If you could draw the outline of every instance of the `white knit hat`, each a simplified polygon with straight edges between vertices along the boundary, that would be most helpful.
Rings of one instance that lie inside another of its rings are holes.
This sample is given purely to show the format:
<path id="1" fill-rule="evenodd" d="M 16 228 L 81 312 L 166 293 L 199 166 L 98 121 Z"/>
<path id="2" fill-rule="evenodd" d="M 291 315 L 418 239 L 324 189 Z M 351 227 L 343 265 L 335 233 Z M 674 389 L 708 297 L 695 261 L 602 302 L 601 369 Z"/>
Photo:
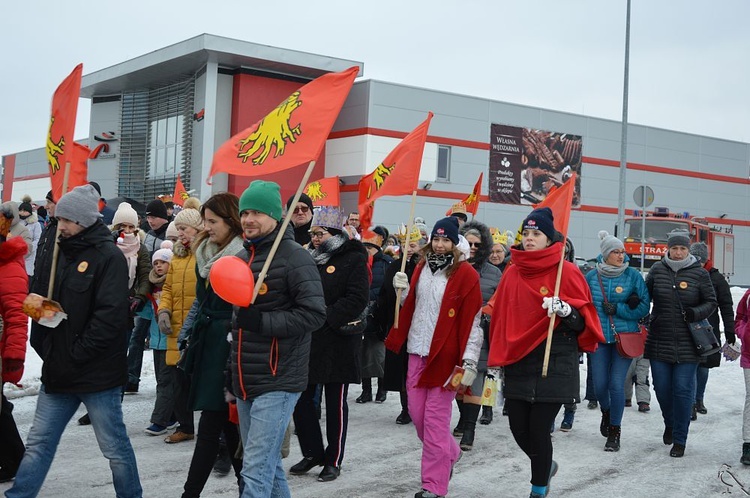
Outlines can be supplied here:
<path id="1" fill-rule="evenodd" d="M 113 217 L 112 223 L 114 227 L 115 226 L 122 223 L 127 223 L 132 225 L 136 227 L 138 226 L 138 216 L 136 211 L 130 204 L 126 202 L 122 202 L 119 206 Z"/>
<path id="2" fill-rule="evenodd" d="M 176 239 L 179 235 L 179 233 L 176 227 L 175 222 L 176 221 L 171 221 L 173 222 L 170 222 L 167 228 L 165 235 L 167 239 L 174 238 Z"/>

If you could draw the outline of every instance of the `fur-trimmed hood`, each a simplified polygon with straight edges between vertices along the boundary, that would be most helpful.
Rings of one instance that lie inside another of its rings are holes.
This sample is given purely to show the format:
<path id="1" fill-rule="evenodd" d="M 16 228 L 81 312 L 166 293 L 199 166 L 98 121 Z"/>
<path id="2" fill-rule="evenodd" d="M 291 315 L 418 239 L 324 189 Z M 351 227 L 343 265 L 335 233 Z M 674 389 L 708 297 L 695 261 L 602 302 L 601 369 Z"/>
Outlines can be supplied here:
<path id="1" fill-rule="evenodd" d="M 11 223 L 11 227 L 12 227 L 18 224 L 20 220 L 19 213 L 19 204 L 13 201 L 8 201 L 4 203 L 3 202 L 3 206 L 8 206 L 11 208 L 13 215 L 13 220 Z"/>
<path id="2" fill-rule="evenodd" d="M 0 265 L 5 264 L 17 258 L 23 258 L 26 254 L 28 250 L 28 247 L 25 241 L 19 237 L 13 237 L 3 242 L 0 242 Z"/>
<path id="3" fill-rule="evenodd" d="M 475 220 L 467 222 L 459 229 L 460 234 L 465 236 L 466 232 L 473 228 L 481 234 L 481 246 L 477 250 L 474 258 L 468 261 L 475 267 L 480 268 L 484 263 L 488 261 L 493 245 L 489 227 L 483 223 Z"/>

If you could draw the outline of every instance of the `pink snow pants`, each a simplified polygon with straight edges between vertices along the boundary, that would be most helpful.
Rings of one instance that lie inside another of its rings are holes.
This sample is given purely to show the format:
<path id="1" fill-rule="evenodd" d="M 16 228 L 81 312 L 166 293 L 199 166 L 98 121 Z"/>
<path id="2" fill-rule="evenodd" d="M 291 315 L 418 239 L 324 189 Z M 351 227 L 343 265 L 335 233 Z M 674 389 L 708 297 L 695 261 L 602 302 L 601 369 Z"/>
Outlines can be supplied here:
<path id="1" fill-rule="evenodd" d="M 421 472 L 422 488 L 438 495 L 447 495 L 452 466 L 458 459 L 461 451 L 450 430 L 450 425 L 453 403 L 456 393 L 441 387 L 423 388 L 416 385 L 424 370 L 428 358 L 410 354 L 409 356 L 406 386 L 408 397 L 408 409 L 419 438 L 423 444 L 421 464 Z"/>

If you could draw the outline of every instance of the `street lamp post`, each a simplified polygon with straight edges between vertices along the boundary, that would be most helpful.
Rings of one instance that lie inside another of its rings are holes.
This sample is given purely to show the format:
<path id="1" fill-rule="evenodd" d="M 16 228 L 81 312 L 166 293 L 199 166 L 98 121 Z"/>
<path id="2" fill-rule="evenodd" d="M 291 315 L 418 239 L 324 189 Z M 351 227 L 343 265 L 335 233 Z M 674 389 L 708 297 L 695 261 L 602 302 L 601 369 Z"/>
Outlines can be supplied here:
<path id="1" fill-rule="evenodd" d="M 628 97 L 629 75 L 629 54 L 630 32 L 630 22 L 631 0 L 627 0 L 626 19 L 626 27 L 624 73 L 622 117 L 621 154 L 619 177 L 618 216 L 617 223 L 618 235 L 622 238 L 624 230 L 625 204 L 626 186 L 627 154 L 628 118 Z"/>

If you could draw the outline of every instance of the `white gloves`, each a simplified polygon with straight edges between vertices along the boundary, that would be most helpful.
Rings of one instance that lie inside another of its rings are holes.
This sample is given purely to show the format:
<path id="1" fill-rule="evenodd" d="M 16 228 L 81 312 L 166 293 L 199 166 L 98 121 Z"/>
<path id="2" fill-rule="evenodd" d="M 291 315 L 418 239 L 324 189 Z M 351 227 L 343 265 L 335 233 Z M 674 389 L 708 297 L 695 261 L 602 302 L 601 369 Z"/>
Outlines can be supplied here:
<path id="1" fill-rule="evenodd" d="M 394 289 L 399 290 L 399 289 L 403 290 L 407 290 L 409 287 L 409 282 L 406 273 L 402 272 L 397 272 L 393 278 L 393 283 Z"/>
<path id="2" fill-rule="evenodd" d="M 464 371 L 461 382 L 461 385 L 466 386 L 471 386 L 476 378 L 477 374 L 477 365 L 475 361 L 467 359 L 466 358 L 463 362 Z"/>
<path id="3" fill-rule="evenodd" d="M 569 304 L 559 298 L 560 297 L 544 297 L 542 307 L 543 309 L 547 310 L 548 317 L 551 317 L 553 313 L 562 318 L 569 316 L 572 310 Z"/>

